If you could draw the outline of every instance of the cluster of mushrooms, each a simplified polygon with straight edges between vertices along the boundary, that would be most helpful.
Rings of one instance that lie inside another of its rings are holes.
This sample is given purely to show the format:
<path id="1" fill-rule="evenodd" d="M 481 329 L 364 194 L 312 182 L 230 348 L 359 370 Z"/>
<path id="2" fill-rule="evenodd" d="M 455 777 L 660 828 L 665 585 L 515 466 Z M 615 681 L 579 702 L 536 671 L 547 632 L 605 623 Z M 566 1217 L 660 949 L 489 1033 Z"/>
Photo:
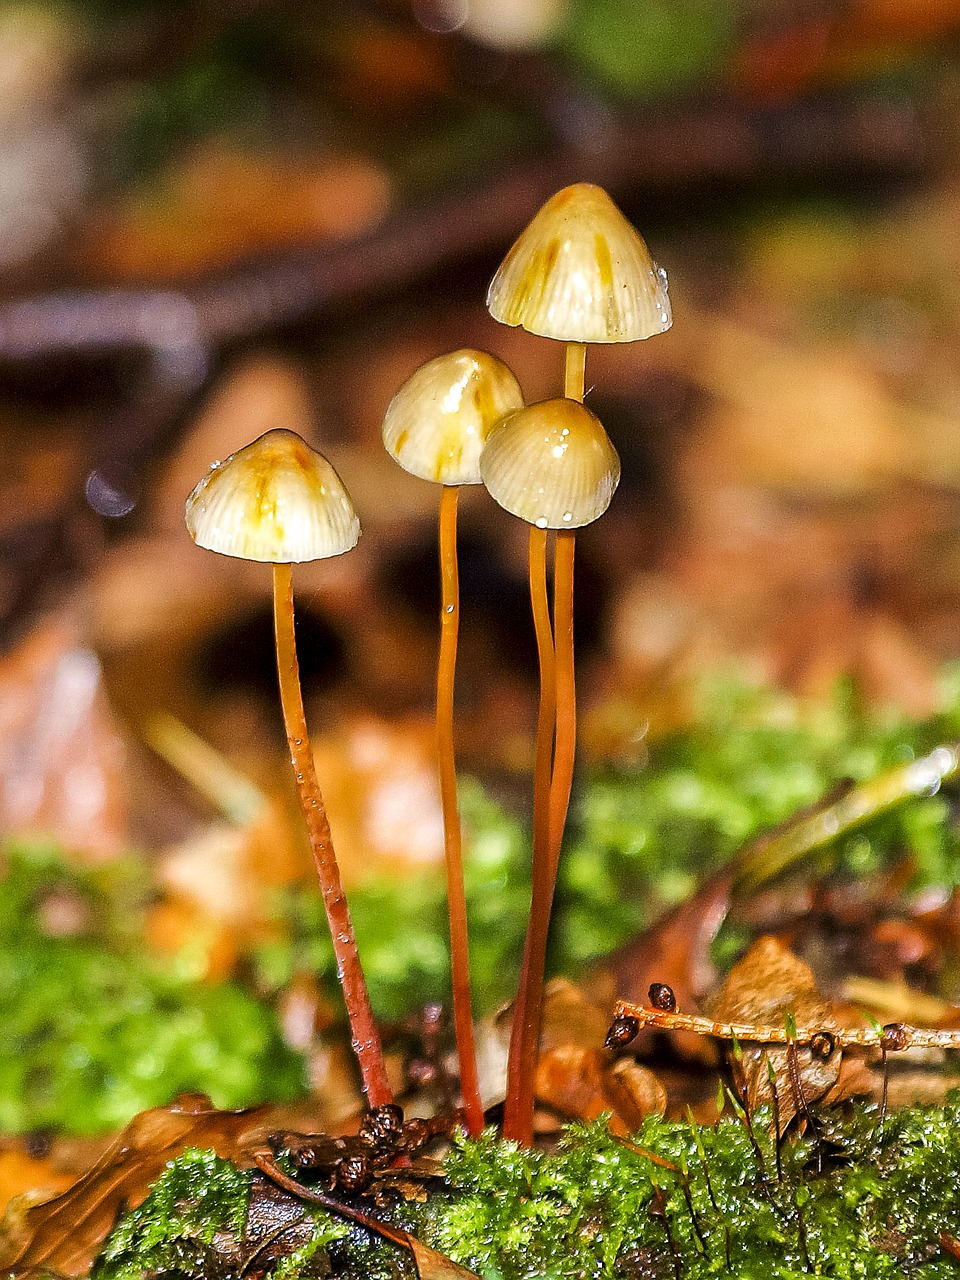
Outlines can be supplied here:
<path id="1" fill-rule="evenodd" d="M 454 689 L 459 617 L 456 521 L 459 486 L 483 483 L 497 504 L 528 524 L 530 593 L 539 654 L 540 690 L 534 775 L 531 907 L 510 1043 L 503 1136 L 531 1144 L 535 1065 L 541 1016 L 547 936 L 572 780 L 576 737 L 573 607 L 575 533 L 605 512 L 619 483 L 619 458 L 600 421 L 583 405 L 586 344 L 636 341 L 664 331 L 672 324 L 665 273 L 654 264 L 643 240 L 600 187 L 578 183 L 559 192 L 542 207 L 508 253 L 490 285 L 487 302 L 495 320 L 565 343 L 564 396 L 527 405 L 513 373 L 495 356 L 467 349 L 439 356 L 418 369 L 392 399 L 383 422 L 383 444 L 406 471 L 441 485 L 439 520 L 441 602 L 436 721 L 447 872 L 454 1022 L 466 1127 L 476 1137 L 484 1123 L 473 1035 L 467 925 L 454 749 Z M 273 564 L 275 631 L 281 701 L 291 759 L 318 874 L 363 1085 L 370 1108 L 388 1104 L 391 1094 L 310 745 L 299 682 L 294 633 L 292 564 L 343 554 L 357 543 L 361 528 L 348 494 L 330 463 L 290 430 L 273 430 L 211 468 L 186 501 L 186 523 L 197 544 L 219 553 Z M 552 532 L 553 608 L 547 591 Z"/>

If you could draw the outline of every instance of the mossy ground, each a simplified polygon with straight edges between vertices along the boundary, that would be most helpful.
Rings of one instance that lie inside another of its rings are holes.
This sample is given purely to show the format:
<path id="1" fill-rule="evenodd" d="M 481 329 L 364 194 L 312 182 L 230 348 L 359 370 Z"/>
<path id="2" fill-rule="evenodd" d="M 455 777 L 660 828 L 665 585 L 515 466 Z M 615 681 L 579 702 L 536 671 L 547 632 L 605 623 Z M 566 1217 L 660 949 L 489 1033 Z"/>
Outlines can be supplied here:
<path id="1" fill-rule="evenodd" d="M 135 860 L 80 872 L 49 846 L 9 847 L 0 912 L 0 1011 L 7 1033 L 0 1048 L 0 1130 L 11 1132 L 46 1126 L 86 1132 L 109 1129 L 185 1090 L 203 1090 L 224 1107 L 293 1096 L 304 1090 L 303 1060 L 284 1047 L 270 998 L 303 970 L 319 973 L 335 996 L 335 968 L 320 895 L 308 888 L 274 902 L 282 939 L 247 957 L 257 998 L 236 984 L 207 985 L 196 980 L 190 955 L 160 964 L 143 944 L 145 866 Z M 705 681 L 694 701 L 689 725 L 651 742 L 648 761 L 635 768 L 605 768 L 584 776 L 561 866 L 551 964 L 553 972 L 572 974 L 632 936 L 756 834 L 820 798 L 840 778 L 863 780 L 960 735 L 960 678 L 946 672 L 942 713 L 921 723 L 865 711 L 846 685 L 828 703 L 808 706 L 784 694 L 718 676 Z M 431 1000 L 448 1001 L 449 964 L 443 873 L 358 886 L 350 904 L 376 1011 L 381 1018 L 399 1018 Z M 462 786 L 464 819 L 470 835 L 466 870 L 474 989 L 487 1010 L 512 996 L 529 903 L 529 843 L 523 823 L 500 807 L 473 782 Z M 912 798 L 817 854 L 817 870 L 863 879 L 898 859 L 910 858 L 914 887 L 960 885 L 960 836 L 946 794 Z M 41 926 L 42 903 L 59 892 L 79 904 L 88 921 L 76 935 L 53 937 Z M 728 928 L 718 941 L 720 965 L 733 959 L 744 939 Z M 954 1000 L 958 967 L 944 968 L 937 994 Z"/>
<path id="2" fill-rule="evenodd" d="M 940 1232 L 956 1233 L 960 1221 L 960 1097 L 942 1108 L 904 1109 L 880 1122 L 876 1108 L 858 1106 L 822 1116 L 822 1136 L 787 1139 L 778 1154 L 762 1113 L 752 1118 L 756 1145 L 741 1117 L 728 1117 L 713 1128 L 649 1119 L 629 1146 L 612 1139 L 603 1122 L 569 1128 L 555 1154 L 521 1150 L 489 1133 L 477 1142 L 461 1140 L 446 1160 L 448 1187 L 422 1204 L 405 1202 L 390 1215 L 431 1245 L 489 1280 L 556 1280 L 737 1277 L 747 1280 L 817 1275 L 859 1280 L 906 1276 L 932 1280 L 960 1275 L 960 1262 L 941 1247 Z M 242 1220 L 254 1175 L 239 1172 L 208 1153 L 188 1153 L 169 1167 L 145 1203 L 116 1227 L 95 1269 L 95 1280 L 128 1280 L 145 1275 L 191 1280 L 222 1272 L 223 1232 L 242 1238 Z M 265 1274 L 291 1279 L 336 1274 L 352 1280 L 381 1280 L 414 1273 L 408 1257 L 314 1210 L 311 1241 Z"/>
<path id="3" fill-rule="evenodd" d="M 821 799 L 841 778 L 861 782 L 960 736 L 960 668 L 943 672 L 941 713 L 921 722 L 865 708 L 850 685 L 839 683 L 831 699 L 813 705 L 730 674 L 705 678 L 691 700 L 689 723 L 652 741 L 645 759 L 633 767 L 595 768 L 581 778 L 560 870 L 552 935 L 551 970 L 570 976 L 629 939 L 666 909 L 685 899 L 702 879 L 755 836 Z M 466 877 L 471 930 L 471 971 L 478 1000 L 487 1011 L 512 997 L 529 908 L 529 840 L 523 823 L 492 801 L 475 782 L 461 785 L 463 815 L 469 838 Z M 430 1000 L 449 999 L 445 885 L 441 874 L 361 887 L 351 895 L 351 907 L 377 1013 L 396 1018 Z M 907 857 L 914 871 L 910 888 L 960 885 L 960 836 L 947 795 L 915 797 L 839 839 L 817 856 L 817 871 L 862 879 Z M 308 890 L 277 904 L 292 925 L 288 940 L 260 950 L 255 961 L 266 986 L 281 986 L 300 967 L 333 975 L 333 961 L 319 897 Z M 744 939 L 728 930 L 717 943 L 720 963 L 731 961 Z"/>
<path id="4" fill-rule="evenodd" d="M 119 1127 L 140 1110 L 166 1103 L 180 1091 L 206 1091 L 221 1108 L 298 1096 L 304 1088 L 302 1060 L 284 1045 L 273 1012 L 235 983 L 200 983 L 187 960 L 171 964 L 149 954 L 142 941 L 143 871 L 133 863 L 118 862 L 85 871 L 70 866 L 56 849 L 37 844 L 8 848 L 0 904 L 0 1016 L 5 1030 L 0 1042 L 0 1131 L 7 1133 L 49 1128 L 91 1134 Z M 68 932 L 53 934 L 44 921 L 53 903 L 65 904 L 75 926 Z"/>

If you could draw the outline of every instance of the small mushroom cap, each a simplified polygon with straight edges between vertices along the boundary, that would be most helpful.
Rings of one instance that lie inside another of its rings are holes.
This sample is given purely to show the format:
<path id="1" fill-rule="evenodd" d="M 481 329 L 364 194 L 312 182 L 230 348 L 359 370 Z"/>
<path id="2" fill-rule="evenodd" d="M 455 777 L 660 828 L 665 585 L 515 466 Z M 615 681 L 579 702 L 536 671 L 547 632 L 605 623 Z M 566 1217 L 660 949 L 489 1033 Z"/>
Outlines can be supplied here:
<path id="1" fill-rule="evenodd" d="M 665 272 L 656 266 L 645 243 L 602 188 L 585 182 L 564 188 L 545 203 L 512 246 L 490 284 L 487 301 L 491 315 L 500 322 L 549 338 L 587 343 L 631 342 L 663 332 L 673 323 Z"/>
<path id="2" fill-rule="evenodd" d="M 276 563 L 304 562 L 335 556 L 351 549 L 358 541 L 361 526 L 347 491 L 332 465 L 294 432 L 279 429 L 270 431 L 211 468 L 187 499 L 185 514 L 187 527 L 197 545 L 222 554 L 253 561 Z"/>
<path id="3" fill-rule="evenodd" d="M 462 349 L 434 358 L 418 368 L 396 394 L 386 410 L 382 431 L 385 448 L 405 470 L 421 478 L 448 485 L 481 484 L 479 458 L 487 436 L 502 416 L 523 405 L 523 396 L 516 378 L 502 361 L 480 350 Z"/>
<path id="4" fill-rule="evenodd" d="M 567 529 L 582 527 L 597 519 L 608 508 L 620 477 L 619 457 L 597 417 L 576 400 L 553 398 L 507 414 L 491 435 L 480 459 L 483 482 L 498 505 L 538 528 Z"/>

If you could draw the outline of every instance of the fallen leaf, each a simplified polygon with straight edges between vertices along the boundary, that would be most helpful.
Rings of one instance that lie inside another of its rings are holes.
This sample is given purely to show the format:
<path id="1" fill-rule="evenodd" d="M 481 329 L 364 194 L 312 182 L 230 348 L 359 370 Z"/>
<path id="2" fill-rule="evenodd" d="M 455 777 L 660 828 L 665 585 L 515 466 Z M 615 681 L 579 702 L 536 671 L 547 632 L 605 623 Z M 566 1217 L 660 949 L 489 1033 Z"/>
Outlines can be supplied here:
<path id="1" fill-rule="evenodd" d="M 31 1155 L 19 1145 L 0 1151 L 0 1209 L 4 1208 L 15 1197 L 29 1193 L 45 1199 L 66 1189 L 75 1180 L 56 1168 L 49 1158 L 38 1158 Z"/>
<path id="2" fill-rule="evenodd" d="M 664 983 L 672 989 L 679 1007 L 690 1006 L 716 982 L 716 974 L 708 950 L 729 909 L 734 873 L 729 866 L 713 876 L 691 896 L 605 960 L 604 967 L 612 974 L 616 997 L 635 1003 L 644 1003 L 651 982 Z M 670 1032 L 670 1036 L 678 1052 L 686 1059 L 713 1064 L 717 1061 L 714 1046 L 703 1038 L 684 1032 Z"/>
<path id="3" fill-rule="evenodd" d="M 60 620 L 44 623 L 0 663 L 0 827 L 6 835 L 39 834 L 56 840 L 69 850 L 94 861 L 108 859 L 129 847 L 126 787 L 126 752 L 104 694 L 100 664 L 92 651 L 84 647 L 74 626 Z"/>
<path id="4" fill-rule="evenodd" d="M 11 1203 L 0 1227 L 0 1267 L 12 1276 L 22 1277 L 52 1273 L 67 1277 L 81 1277 L 89 1270 L 120 1209 L 139 1206 L 168 1161 L 190 1147 L 212 1148 L 220 1157 L 246 1163 L 243 1137 L 257 1128 L 263 1110 L 222 1111 L 214 1108 L 203 1095 L 184 1095 L 170 1106 L 141 1112 L 124 1129 L 96 1164 L 68 1190 L 41 1204 L 24 1204 L 22 1199 Z"/>
<path id="5" fill-rule="evenodd" d="M 589 1049 L 570 1044 L 558 1047 L 541 1053 L 536 1070 L 535 1087 L 537 1100 L 568 1118 L 589 1121 L 606 1112 L 611 1113 L 610 1129 L 614 1134 L 623 1135 L 634 1132 L 648 1115 L 663 1113 L 666 1107 L 666 1092 L 653 1072 L 628 1058 L 610 1064 L 610 1053 L 599 1048 Z"/>
<path id="6" fill-rule="evenodd" d="M 392 723 L 370 715 L 358 716 L 335 732 L 315 735 L 313 743 L 318 772 L 324 780 L 324 798 L 336 836 L 338 861 L 346 888 L 376 875 L 399 876 L 437 868 L 443 864 L 443 825 L 435 761 L 435 731 L 432 721 L 413 716 Z"/>
<path id="7" fill-rule="evenodd" d="M 820 995 L 811 969 L 771 935 L 758 939 L 733 969 L 716 995 L 704 1003 L 707 1015 L 718 1022 L 738 1022 L 781 1029 L 791 1015 L 798 1026 L 821 1028 L 827 1036 L 815 1046 L 742 1045 L 738 1064 L 749 1110 L 776 1101 L 781 1132 L 805 1105 L 831 1094 L 833 1100 L 839 1101 L 835 1091 L 840 1075 L 842 1051 L 828 1036 L 841 1028 L 833 1006 Z M 775 1078 L 775 1091 L 769 1075 L 771 1067 Z"/>
<path id="8" fill-rule="evenodd" d="M 163 173 L 163 181 L 152 190 L 143 188 L 100 210 L 80 245 L 81 260 L 101 278 L 167 281 L 223 266 L 254 253 L 301 245 L 337 241 L 371 229 L 383 219 L 392 201 L 391 184 L 386 172 L 362 157 L 319 155 L 295 161 L 233 149 L 220 144 L 200 146 Z"/>
<path id="9" fill-rule="evenodd" d="M 535 1080 L 536 1100 L 571 1119 L 591 1120 L 606 1112 L 612 1113 L 611 1130 L 619 1135 L 634 1132 L 648 1115 L 665 1111 L 667 1094 L 654 1073 L 629 1057 L 616 1060 L 602 1047 L 611 1016 L 610 1005 L 593 1002 L 581 988 L 561 977 L 546 984 L 540 1047 Z"/>
<path id="10" fill-rule="evenodd" d="M 602 1047 L 610 1019 L 611 1002 L 591 998 L 586 989 L 561 976 L 548 981 L 544 989 L 540 1046 L 542 1052 L 561 1046 L 575 1045 L 586 1048 Z"/>

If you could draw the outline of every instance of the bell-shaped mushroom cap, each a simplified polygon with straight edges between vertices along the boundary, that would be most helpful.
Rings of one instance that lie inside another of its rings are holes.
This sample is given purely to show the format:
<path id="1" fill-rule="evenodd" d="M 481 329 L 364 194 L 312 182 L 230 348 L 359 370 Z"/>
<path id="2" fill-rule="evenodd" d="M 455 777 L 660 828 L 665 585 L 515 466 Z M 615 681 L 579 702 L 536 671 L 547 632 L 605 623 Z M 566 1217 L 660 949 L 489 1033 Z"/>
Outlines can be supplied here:
<path id="1" fill-rule="evenodd" d="M 599 419 L 580 403 L 569 399 L 552 399 L 523 408 L 507 415 L 493 431 L 482 454 L 480 466 L 483 482 L 498 505 L 538 528 L 563 529 L 579 528 L 597 519 L 608 508 L 620 476 L 620 460 Z"/>
<path id="2" fill-rule="evenodd" d="M 404 469 L 418 477 L 448 485 L 481 484 L 479 460 L 485 440 L 498 420 L 524 403 L 517 379 L 502 361 L 480 350 L 462 349 L 433 358 L 416 370 L 391 400 L 384 419 L 382 431 L 385 448 Z"/>
<path id="3" fill-rule="evenodd" d="M 665 272 L 654 263 L 644 241 L 601 187 L 581 182 L 561 190 L 542 207 L 510 249 L 489 287 L 487 305 L 494 319 L 548 338 L 586 343 L 632 342 L 668 330 L 672 317 Z"/>
<path id="4" fill-rule="evenodd" d="M 185 515 L 188 530 L 199 546 L 230 556 L 254 561 L 282 563 L 310 561 L 335 556 L 351 549 L 359 541 L 360 523 L 344 486 L 331 464 L 293 431 L 273 429 L 211 468 L 187 499 Z"/>

